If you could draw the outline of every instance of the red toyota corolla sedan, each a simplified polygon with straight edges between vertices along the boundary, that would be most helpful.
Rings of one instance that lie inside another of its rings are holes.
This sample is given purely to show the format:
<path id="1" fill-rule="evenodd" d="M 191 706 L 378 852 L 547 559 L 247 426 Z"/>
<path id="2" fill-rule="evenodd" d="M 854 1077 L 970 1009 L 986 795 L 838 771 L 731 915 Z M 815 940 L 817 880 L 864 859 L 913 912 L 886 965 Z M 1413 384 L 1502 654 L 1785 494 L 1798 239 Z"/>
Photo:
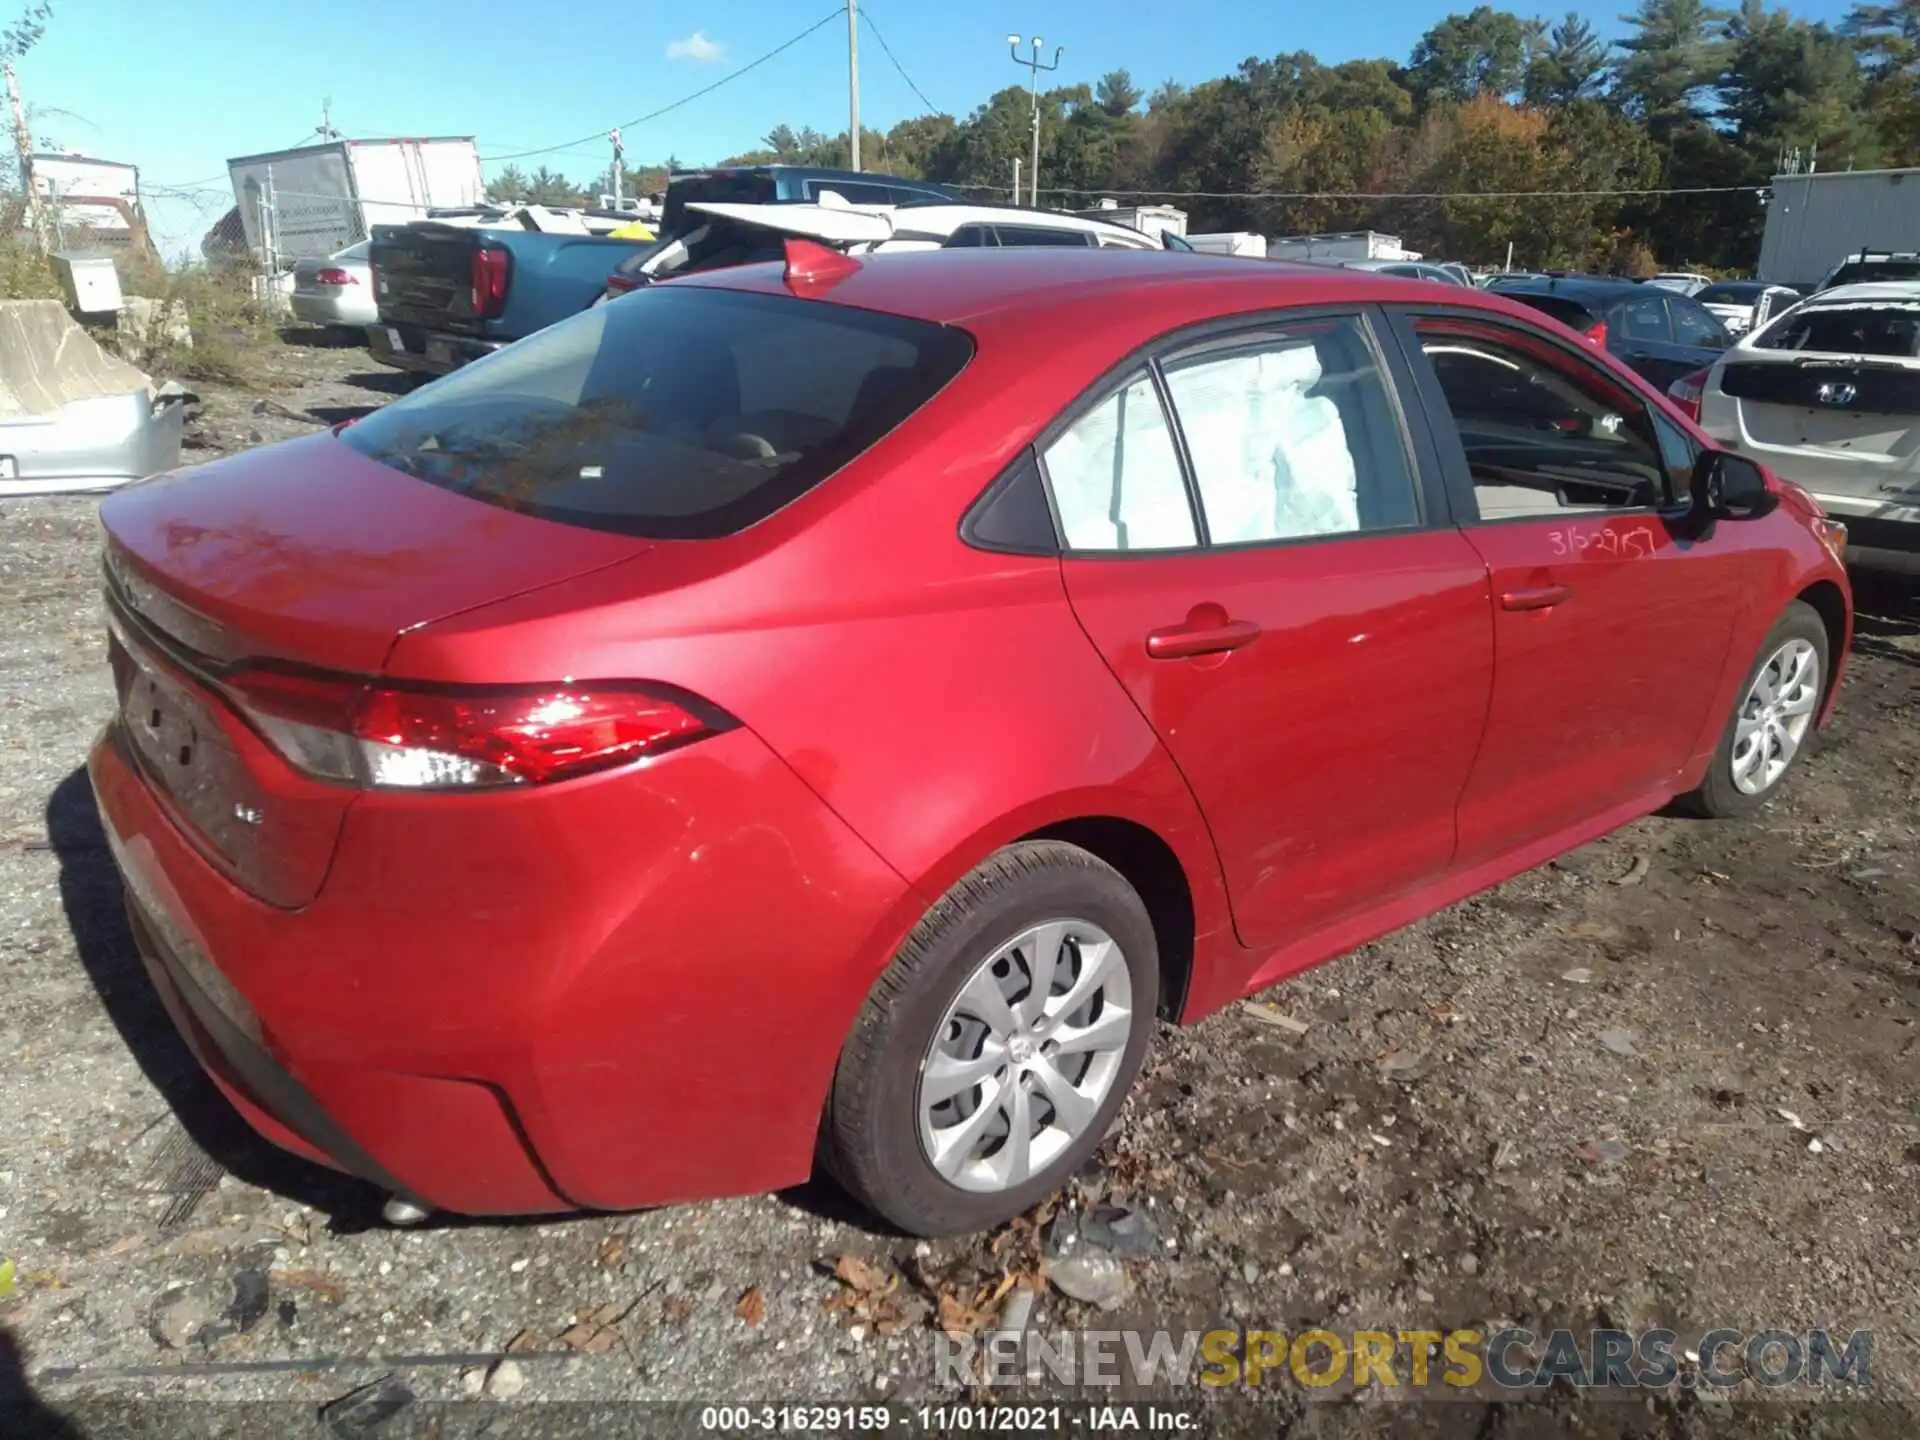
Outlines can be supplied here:
<path id="1" fill-rule="evenodd" d="M 394 1218 L 628 1208 L 786 1186 L 823 1167 L 890 1222 L 926 1234 L 989 1226 L 1037 1202 L 1100 1143 L 1161 1019 L 1187 1022 L 1680 798 L 1710 816 L 1743 812 L 1771 796 L 1831 707 L 1851 627 L 1842 532 L 1803 493 L 1709 443 L 1632 375 L 1555 322 L 1492 296 L 1347 271 L 1121 251 L 952 251 L 850 260 L 796 241 L 787 260 L 657 286 L 558 325 L 346 427 L 155 479 L 105 501 L 106 587 L 118 705 L 90 768 L 153 980 L 210 1073 L 267 1137 L 386 1187 Z"/>

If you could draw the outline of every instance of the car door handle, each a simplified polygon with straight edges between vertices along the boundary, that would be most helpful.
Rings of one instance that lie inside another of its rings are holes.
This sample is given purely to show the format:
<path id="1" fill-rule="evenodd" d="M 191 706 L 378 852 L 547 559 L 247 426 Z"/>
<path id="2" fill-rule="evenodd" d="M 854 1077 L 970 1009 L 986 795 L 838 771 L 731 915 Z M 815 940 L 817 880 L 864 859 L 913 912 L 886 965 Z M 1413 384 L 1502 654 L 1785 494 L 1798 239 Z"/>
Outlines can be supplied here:
<path id="1" fill-rule="evenodd" d="M 1231 620 L 1217 607 L 1197 607 L 1185 623 L 1158 629 L 1148 633 L 1146 644 L 1149 657 L 1156 659 L 1176 659 L 1230 651 L 1252 642 L 1261 635 L 1261 628 L 1253 622 Z"/>
<path id="2" fill-rule="evenodd" d="M 1560 604 L 1571 598 L 1572 588 L 1562 583 L 1503 592 L 1500 598 L 1502 607 L 1510 611 L 1520 611 L 1546 609 Z"/>

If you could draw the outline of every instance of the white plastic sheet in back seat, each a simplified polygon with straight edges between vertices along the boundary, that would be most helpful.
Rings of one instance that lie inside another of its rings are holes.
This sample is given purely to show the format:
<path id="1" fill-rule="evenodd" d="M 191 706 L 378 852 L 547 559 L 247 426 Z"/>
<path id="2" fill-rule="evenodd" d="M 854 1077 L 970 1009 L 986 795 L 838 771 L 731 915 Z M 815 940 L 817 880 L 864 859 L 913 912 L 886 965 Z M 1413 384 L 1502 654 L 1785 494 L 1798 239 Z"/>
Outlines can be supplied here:
<path id="1" fill-rule="evenodd" d="M 1202 492 L 1211 539 L 1218 544 L 1356 531 L 1359 527 L 1354 460 L 1339 410 L 1330 399 L 1308 393 L 1322 378 L 1322 363 L 1313 345 L 1301 345 L 1194 362 L 1168 371 L 1168 381 Z"/>

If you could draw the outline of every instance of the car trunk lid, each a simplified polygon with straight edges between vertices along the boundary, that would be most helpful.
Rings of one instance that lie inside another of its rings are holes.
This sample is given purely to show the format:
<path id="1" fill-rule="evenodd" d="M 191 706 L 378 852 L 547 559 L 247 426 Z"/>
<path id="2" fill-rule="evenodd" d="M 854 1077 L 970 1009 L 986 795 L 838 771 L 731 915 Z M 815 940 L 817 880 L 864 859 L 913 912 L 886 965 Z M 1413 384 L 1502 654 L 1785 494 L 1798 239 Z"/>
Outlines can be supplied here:
<path id="1" fill-rule="evenodd" d="M 1740 445 L 1819 493 L 1879 505 L 1891 502 L 1915 487 L 1916 434 L 1920 431 L 1920 361 L 1878 356 L 1744 351 L 1731 353 L 1722 366 L 1717 387 Z"/>
<path id="2" fill-rule="evenodd" d="M 326 433 L 252 452 L 117 492 L 103 504 L 110 642 L 122 732 L 143 775 L 190 839 L 237 884 L 272 905 L 295 908 L 317 894 L 355 790 L 310 779 L 293 770 L 248 725 L 237 702 L 249 671 L 379 673 L 398 636 L 410 629 L 631 558 L 651 547 L 643 540 L 544 521 L 430 485 L 363 457 Z"/>

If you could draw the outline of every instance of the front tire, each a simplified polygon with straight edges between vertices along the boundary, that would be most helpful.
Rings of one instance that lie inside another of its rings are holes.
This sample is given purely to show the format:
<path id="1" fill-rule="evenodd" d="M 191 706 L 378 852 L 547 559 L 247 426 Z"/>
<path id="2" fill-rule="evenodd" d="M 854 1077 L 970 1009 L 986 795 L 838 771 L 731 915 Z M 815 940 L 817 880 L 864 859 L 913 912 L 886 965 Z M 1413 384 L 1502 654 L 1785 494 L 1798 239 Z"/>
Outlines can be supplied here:
<path id="1" fill-rule="evenodd" d="M 1684 808 L 1708 818 L 1725 818 L 1748 813 L 1768 800 L 1808 746 L 1824 695 L 1828 666 L 1828 633 L 1818 613 L 1806 602 L 1792 601 L 1769 632 L 1744 682 L 1702 784 L 1681 799 Z"/>
<path id="2" fill-rule="evenodd" d="M 1155 1023 L 1160 970 L 1154 931 L 1141 898 L 1117 871 L 1083 849 L 1056 842 L 1024 842 L 996 853 L 959 882 L 929 910 L 876 983 L 842 1052 L 830 1094 L 823 1138 L 825 1167 L 853 1195 L 904 1232 L 932 1236 L 983 1230 L 1023 1213 L 1059 1187 L 1102 1141 L 1139 1070 Z"/>

